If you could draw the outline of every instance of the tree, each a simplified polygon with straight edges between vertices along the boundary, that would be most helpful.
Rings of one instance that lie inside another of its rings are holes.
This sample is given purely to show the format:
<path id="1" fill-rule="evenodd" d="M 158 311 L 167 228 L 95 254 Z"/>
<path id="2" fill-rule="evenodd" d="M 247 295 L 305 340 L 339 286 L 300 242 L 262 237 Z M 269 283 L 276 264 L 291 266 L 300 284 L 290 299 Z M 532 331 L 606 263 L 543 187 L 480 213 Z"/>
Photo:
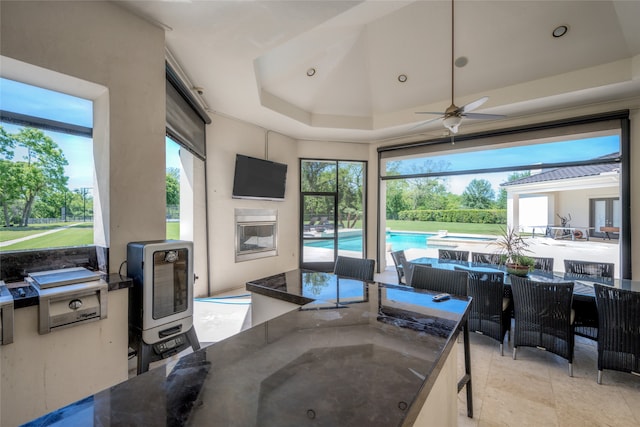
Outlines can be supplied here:
<path id="1" fill-rule="evenodd" d="M 336 191 L 336 162 L 314 161 L 303 161 L 301 173 L 302 189 L 303 192 L 332 192 Z"/>
<path id="2" fill-rule="evenodd" d="M 171 167 L 166 169 L 166 206 L 174 206 L 179 205 L 180 201 L 180 172 L 178 168 Z"/>
<path id="3" fill-rule="evenodd" d="M 386 185 L 386 219 L 399 219 L 399 212 L 410 209 L 410 203 L 406 194 L 406 190 L 408 186 L 405 180 L 401 179 L 394 180 L 389 180 L 385 181 Z"/>
<path id="4" fill-rule="evenodd" d="M 500 188 L 498 196 L 496 203 L 497 207 L 501 209 L 507 209 L 507 192 L 505 188 Z M 531 175 L 530 171 L 524 171 L 522 172 L 515 172 L 509 175 L 506 182 L 512 182 Z"/>
<path id="5" fill-rule="evenodd" d="M 11 222 L 10 207 L 11 203 L 18 198 L 18 184 L 16 178 L 13 161 L 7 160 L 13 158 L 14 152 L 15 142 L 2 126 L 0 126 L 0 203 L 2 207 L 5 226 L 9 226 Z"/>
<path id="6" fill-rule="evenodd" d="M 446 178 L 428 177 L 406 178 L 408 189 L 408 196 L 412 203 L 411 209 L 443 209 L 448 192 L 445 184 Z M 427 159 L 420 164 L 412 164 L 410 168 L 409 174 L 413 175 L 446 171 L 449 167 L 449 163 L 442 161 L 435 162 Z"/>
<path id="7" fill-rule="evenodd" d="M 462 202 L 464 207 L 472 209 L 489 209 L 493 207 L 494 203 L 495 193 L 489 181 L 485 179 L 473 179 L 466 187 L 462 195 Z"/>
<path id="8" fill-rule="evenodd" d="M 357 222 L 362 215 L 363 209 L 362 203 L 363 201 L 363 181 L 364 167 L 362 163 L 358 162 L 339 162 L 338 177 L 338 221 L 341 226 L 348 228 L 354 228 Z"/>
<path id="9" fill-rule="evenodd" d="M 0 204 L 1 202 L 5 226 L 10 226 L 12 222 L 18 221 L 20 209 L 17 209 L 17 202 L 20 196 L 20 178 L 22 171 L 21 165 L 8 160 L 0 160 Z"/>
<path id="10" fill-rule="evenodd" d="M 20 200 L 22 210 L 20 225 L 27 226 L 34 203 L 39 195 L 49 191 L 65 191 L 68 179 L 64 174 L 64 168 L 68 163 L 58 145 L 40 130 L 31 128 L 22 128 L 17 134 L 7 134 L 3 128 L 0 134 L 0 154 L 5 157 L 0 165 L 0 175 L 3 179 L 0 183 L 0 199 L 1 197 L 6 224 L 8 220 L 7 208 L 10 204 Z M 24 152 L 23 161 L 14 161 L 15 154 L 14 149 L 19 152 Z"/>

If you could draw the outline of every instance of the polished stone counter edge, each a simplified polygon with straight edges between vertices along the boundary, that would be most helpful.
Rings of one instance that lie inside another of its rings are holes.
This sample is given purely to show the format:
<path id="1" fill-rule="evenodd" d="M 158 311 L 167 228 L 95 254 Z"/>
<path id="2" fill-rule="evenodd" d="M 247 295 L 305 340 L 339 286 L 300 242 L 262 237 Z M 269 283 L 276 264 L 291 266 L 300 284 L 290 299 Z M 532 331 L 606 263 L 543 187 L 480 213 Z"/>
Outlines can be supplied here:
<path id="1" fill-rule="evenodd" d="M 460 326 L 465 320 L 468 314 L 468 309 L 466 314 L 447 341 L 431 372 L 428 375 L 415 401 L 410 405 L 406 416 L 402 423 L 402 427 L 406 427 L 413 426 L 422 408 L 430 394 L 432 389 L 452 351 L 458 351 L 455 347 L 461 330 Z"/>
<path id="2" fill-rule="evenodd" d="M 264 286 L 256 283 L 250 282 L 246 282 L 246 290 L 252 292 L 284 301 L 302 306 L 315 301 L 314 299 L 309 298 L 270 288 Z"/>
<path id="3" fill-rule="evenodd" d="M 24 282 L 5 283 L 14 298 L 14 309 L 40 305 L 37 290 Z M 118 273 L 106 273 L 101 275 L 101 279 L 108 283 L 108 291 L 114 291 L 122 289 L 127 289 L 133 287 L 133 280 L 130 278 L 122 276 Z M 24 295 L 22 295 L 16 289 L 22 288 Z"/>

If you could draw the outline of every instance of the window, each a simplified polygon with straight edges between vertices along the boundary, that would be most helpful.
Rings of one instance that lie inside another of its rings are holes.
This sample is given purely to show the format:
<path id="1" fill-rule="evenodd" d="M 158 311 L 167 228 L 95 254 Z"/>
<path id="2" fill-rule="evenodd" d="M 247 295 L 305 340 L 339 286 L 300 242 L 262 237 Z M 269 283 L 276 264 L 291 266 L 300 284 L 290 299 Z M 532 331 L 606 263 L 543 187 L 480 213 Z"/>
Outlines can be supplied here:
<path id="1" fill-rule="evenodd" d="M 629 201 L 629 171 L 625 164 L 629 146 L 626 113 L 622 112 L 607 116 L 577 119 L 563 123 L 544 124 L 526 129 L 497 131 L 493 134 L 464 136 L 453 145 L 439 140 L 380 149 L 381 187 L 384 204 L 379 208 L 386 210 L 385 228 L 424 232 L 428 235 L 423 250 L 449 244 L 469 246 L 476 234 L 497 235 L 500 227 L 512 227 L 528 235 L 546 236 L 556 240 L 564 239 L 573 243 L 553 242 L 533 246 L 532 256 L 556 256 L 560 270 L 563 258 L 602 256 L 595 250 L 606 246 L 591 243 L 591 237 L 598 239 L 612 237 L 613 244 L 606 245 L 610 259 L 617 264 L 615 276 L 630 277 L 630 246 L 625 242 L 624 229 L 629 233 L 629 220 L 623 208 Z M 590 245 L 590 249 L 574 247 L 561 252 L 559 248 L 573 245 L 576 240 Z M 492 252 L 490 245 L 474 248 L 478 252 Z M 600 227 L 610 230 L 608 236 Z"/>
<path id="2" fill-rule="evenodd" d="M 2 250 L 14 250 L 76 246 L 93 244 L 93 200 L 94 172 L 92 130 L 93 110 L 92 101 L 2 78 L 0 82 L 1 115 L 0 122 L 2 137 L 0 144 L 0 213 Z"/>
<path id="3" fill-rule="evenodd" d="M 174 141 L 167 136 L 166 141 L 166 207 L 167 211 L 166 214 L 167 224 L 166 239 L 180 240 L 180 179 L 181 173 L 180 150 L 180 146 Z"/>

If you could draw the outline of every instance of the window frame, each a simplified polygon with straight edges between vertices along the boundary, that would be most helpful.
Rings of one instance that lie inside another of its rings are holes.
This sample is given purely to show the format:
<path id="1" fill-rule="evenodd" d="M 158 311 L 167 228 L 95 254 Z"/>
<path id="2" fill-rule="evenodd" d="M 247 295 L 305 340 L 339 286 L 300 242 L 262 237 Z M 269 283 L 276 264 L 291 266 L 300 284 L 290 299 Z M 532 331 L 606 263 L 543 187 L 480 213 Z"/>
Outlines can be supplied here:
<path id="1" fill-rule="evenodd" d="M 455 138 L 456 149 L 463 147 L 481 146 L 494 147 L 527 139 L 558 138 L 569 135 L 579 135 L 599 131 L 616 129 L 620 135 L 620 155 L 617 159 L 621 165 L 620 184 L 620 195 L 622 214 L 620 240 L 620 278 L 627 279 L 632 278 L 631 247 L 631 215 L 630 130 L 629 110 L 617 111 L 554 121 L 457 136 Z M 391 179 L 460 175 L 472 173 L 476 174 L 492 172 L 528 170 L 534 168 L 577 166 L 586 164 L 611 163 L 611 159 L 604 159 L 596 161 L 584 161 L 529 165 L 494 169 L 484 168 L 468 171 L 445 172 L 405 175 L 386 176 L 383 166 L 385 160 L 409 154 L 437 154 L 452 150 L 450 138 L 443 137 L 435 139 L 378 147 L 378 201 L 383 200 L 381 182 Z M 383 208 L 378 202 L 377 250 L 378 258 L 381 252 L 381 227 Z"/>

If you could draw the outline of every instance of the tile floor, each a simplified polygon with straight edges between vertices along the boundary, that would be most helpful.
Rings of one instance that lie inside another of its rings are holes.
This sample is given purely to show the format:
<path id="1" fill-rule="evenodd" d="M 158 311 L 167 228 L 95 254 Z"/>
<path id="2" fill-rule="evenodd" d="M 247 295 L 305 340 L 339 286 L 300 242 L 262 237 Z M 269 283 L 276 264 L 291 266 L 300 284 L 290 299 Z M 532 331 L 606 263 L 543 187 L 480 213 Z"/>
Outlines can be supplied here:
<path id="1" fill-rule="evenodd" d="M 550 353 L 532 348 L 519 348 L 516 361 L 512 359 L 512 345 L 506 342 L 504 356 L 500 356 L 498 343 L 490 338 L 471 334 L 472 373 L 474 404 L 474 419 L 466 417 L 466 395 L 463 390 L 458 396 L 459 426 L 512 426 L 516 427 L 537 426 L 581 427 L 596 426 L 640 426 L 640 377 L 613 371 L 605 371 L 602 386 L 596 383 L 597 367 L 597 351 L 596 342 L 576 336 L 574 376 L 569 378 L 567 361 Z M 194 321 L 199 340 L 203 343 L 219 341 L 250 326 L 250 298 L 243 288 L 196 301 Z M 381 282 L 396 283 L 395 270 L 390 268 L 375 277 Z M 463 344 L 459 342 L 459 372 L 463 372 Z"/>
<path id="2" fill-rule="evenodd" d="M 522 347 L 518 349 L 517 359 L 513 360 L 511 342 L 505 342 L 504 356 L 500 356 L 498 342 L 490 338 L 471 333 L 472 382 L 474 403 L 474 419 L 466 417 L 466 394 L 464 390 L 458 395 L 459 427 L 482 426 L 526 427 L 531 426 L 584 427 L 599 426 L 640 427 L 640 377 L 615 371 L 605 370 L 603 376 L 603 384 L 597 385 L 597 346 L 595 341 L 576 336 L 573 369 L 573 377 L 568 377 L 568 362 L 553 354 L 538 349 Z M 391 267 L 375 277 L 379 282 L 398 283 L 395 269 Z M 464 370 L 464 359 L 463 346 L 461 341 L 458 345 L 458 369 L 461 377 Z"/>

